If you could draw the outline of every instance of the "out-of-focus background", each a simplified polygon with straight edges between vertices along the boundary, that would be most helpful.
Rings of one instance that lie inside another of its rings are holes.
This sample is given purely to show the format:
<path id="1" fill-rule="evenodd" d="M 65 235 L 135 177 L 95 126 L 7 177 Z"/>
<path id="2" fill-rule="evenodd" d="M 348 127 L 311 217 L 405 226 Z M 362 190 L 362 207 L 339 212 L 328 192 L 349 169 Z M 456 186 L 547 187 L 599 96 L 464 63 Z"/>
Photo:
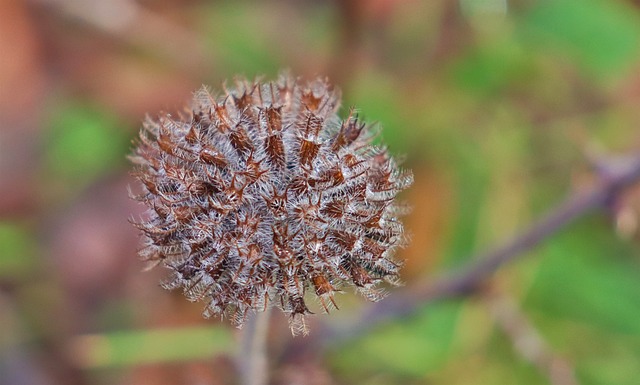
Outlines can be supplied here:
<path id="1" fill-rule="evenodd" d="M 567 196 L 586 190 L 596 182 L 598 161 L 640 151 L 640 2 L 629 0 L 325 0 L 211 1 L 199 0 L 0 0 L 0 385 L 99 384 L 236 384 L 233 356 L 237 350 L 237 331 L 226 323 L 200 318 L 201 306 L 160 288 L 161 269 L 142 273 L 143 264 L 136 258 L 137 231 L 126 221 L 144 209 L 128 198 L 128 153 L 145 114 L 180 111 L 201 83 L 217 87 L 235 75 L 275 77 L 283 67 L 303 77 L 327 76 L 343 90 L 344 110 L 354 104 L 367 121 L 380 121 L 384 140 L 415 174 L 415 185 L 403 196 L 415 208 L 405 222 L 413 241 L 398 257 L 406 261 L 402 276 L 407 285 L 449 271 L 483 250 L 508 239 Z M 273 384 L 553 384 L 640 384 L 640 186 L 612 200 L 607 210 L 592 213 L 563 229 L 522 259 L 503 267 L 480 292 L 468 299 L 438 303 L 333 345 L 312 360 L 291 360 L 291 337 L 284 319 L 275 317 L 269 341 Z M 346 293 L 337 297 L 340 312 L 311 316 L 311 340 L 316 320 L 337 325 L 366 306 L 361 299 Z"/>

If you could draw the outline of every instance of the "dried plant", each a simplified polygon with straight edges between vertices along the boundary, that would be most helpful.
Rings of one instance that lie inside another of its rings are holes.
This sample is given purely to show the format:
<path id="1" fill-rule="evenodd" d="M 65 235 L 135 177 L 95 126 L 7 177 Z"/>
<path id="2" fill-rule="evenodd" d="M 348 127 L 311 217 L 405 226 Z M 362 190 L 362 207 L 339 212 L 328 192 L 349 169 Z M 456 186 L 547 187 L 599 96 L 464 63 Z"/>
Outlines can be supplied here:
<path id="1" fill-rule="evenodd" d="M 340 94 L 325 80 L 320 79 L 307 83 L 282 74 L 276 82 L 236 80 L 235 86 L 217 97 L 204 87 L 196 93 L 189 114 L 177 118 L 167 115 L 145 121 L 131 159 L 135 166 L 134 175 L 141 181 L 143 192 L 135 197 L 149 208 L 147 218 L 134 224 L 143 232 L 143 245 L 139 254 L 153 266 L 161 263 L 173 272 L 163 285 L 169 289 L 182 287 L 188 300 L 208 301 L 204 314 L 226 316 L 240 327 L 250 311 L 262 311 L 273 305 L 290 315 L 292 330 L 305 332 L 304 315 L 310 313 L 305 296 L 312 290 L 326 312 L 335 307 L 334 294 L 345 286 L 352 286 L 371 301 L 381 298 L 380 282 L 397 283 L 399 263 L 393 260 L 393 252 L 406 241 L 400 219 L 403 209 L 395 200 L 396 195 L 412 183 L 412 174 L 400 170 L 385 148 L 371 144 L 374 134 L 370 126 L 360 122 L 352 109 L 344 122 L 337 115 Z"/>

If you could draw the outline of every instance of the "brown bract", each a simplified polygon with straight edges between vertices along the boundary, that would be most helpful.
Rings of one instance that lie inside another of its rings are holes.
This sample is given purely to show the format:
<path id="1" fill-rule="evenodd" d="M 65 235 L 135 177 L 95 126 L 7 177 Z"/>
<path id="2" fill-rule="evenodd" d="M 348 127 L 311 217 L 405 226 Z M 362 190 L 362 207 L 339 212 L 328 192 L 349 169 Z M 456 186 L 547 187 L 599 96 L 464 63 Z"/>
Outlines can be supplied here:
<path id="1" fill-rule="evenodd" d="M 275 306 L 290 315 L 292 330 L 305 332 L 304 315 L 310 313 L 306 301 L 315 295 L 326 312 L 335 306 L 334 293 L 346 286 L 352 286 L 371 301 L 381 298 L 381 281 L 397 282 L 399 264 L 393 258 L 394 251 L 406 241 L 399 217 L 403 210 L 395 201 L 396 194 L 412 184 L 412 174 L 399 169 L 384 147 L 372 145 L 373 132 L 368 124 L 360 123 L 352 110 L 344 121 L 338 117 L 339 93 L 325 80 L 319 79 L 306 83 L 282 74 L 277 81 L 264 83 L 239 79 L 219 97 L 204 88 L 198 91 L 186 116 L 173 117 L 168 115 L 146 120 L 131 159 L 135 166 L 134 175 L 141 181 L 143 193 L 135 197 L 149 208 L 147 216 L 134 224 L 143 232 L 143 245 L 139 254 L 152 265 L 161 264 L 173 271 L 163 286 L 170 289 L 182 288 L 188 300 L 206 300 L 205 316 L 218 315 L 228 317 L 240 327 L 249 313 Z"/>

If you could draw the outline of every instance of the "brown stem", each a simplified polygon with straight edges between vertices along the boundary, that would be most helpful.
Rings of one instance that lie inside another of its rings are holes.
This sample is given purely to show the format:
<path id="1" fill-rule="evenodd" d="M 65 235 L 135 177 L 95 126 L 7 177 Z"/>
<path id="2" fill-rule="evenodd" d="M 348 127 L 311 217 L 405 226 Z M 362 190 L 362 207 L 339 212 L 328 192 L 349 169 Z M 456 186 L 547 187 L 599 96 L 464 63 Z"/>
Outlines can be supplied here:
<path id="1" fill-rule="evenodd" d="M 484 294 L 482 298 L 487 305 L 489 311 L 495 322 L 511 341 L 515 352 L 538 369 L 540 373 L 546 376 L 552 385 L 578 385 L 571 363 L 564 358 L 556 354 L 539 333 L 514 301 L 497 290 L 493 290 Z"/>
<path id="2" fill-rule="evenodd" d="M 264 385 L 268 383 L 268 367 L 266 347 L 270 314 L 270 309 L 266 309 L 251 316 L 242 329 L 240 351 L 237 360 L 237 365 L 239 369 L 242 385 Z"/>
<path id="3" fill-rule="evenodd" d="M 640 180 L 640 153 L 626 158 L 595 164 L 600 177 L 598 182 L 590 191 L 573 195 L 519 235 L 490 252 L 471 258 L 469 264 L 454 274 L 432 283 L 433 278 L 417 284 L 370 306 L 353 324 L 344 326 L 339 329 L 328 325 L 314 334 L 314 343 L 306 343 L 306 349 L 313 349 L 320 345 L 355 336 L 384 321 L 410 314 L 418 308 L 442 300 L 466 296 L 473 293 L 504 264 L 524 256 L 523 252 L 531 249 L 578 218 L 595 209 L 607 206 L 621 191 Z"/>

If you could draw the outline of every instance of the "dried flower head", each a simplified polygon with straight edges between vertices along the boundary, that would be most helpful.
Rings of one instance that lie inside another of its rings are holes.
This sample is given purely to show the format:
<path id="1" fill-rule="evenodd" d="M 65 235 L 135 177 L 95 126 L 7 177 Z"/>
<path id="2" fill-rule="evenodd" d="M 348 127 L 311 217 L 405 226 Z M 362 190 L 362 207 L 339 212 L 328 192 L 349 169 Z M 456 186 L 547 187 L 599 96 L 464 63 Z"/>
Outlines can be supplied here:
<path id="1" fill-rule="evenodd" d="M 132 160 L 135 165 L 134 175 L 142 182 L 143 193 L 135 198 L 149 207 L 148 218 L 134 224 L 143 232 L 143 246 L 139 254 L 154 265 L 161 263 L 173 272 L 163 286 L 170 289 L 181 287 L 189 300 L 204 300 L 208 302 L 203 315 L 227 316 L 240 327 L 250 311 L 262 311 L 273 305 L 290 315 L 293 329 L 304 329 L 304 315 L 309 313 L 305 295 L 312 290 L 326 312 L 334 305 L 334 293 L 344 286 L 352 286 L 371 301 L 379 299 L 382 293 L 378 286 L 383 281 L 397 282 L 399 264 L 391 258 L 395 250 L 405 242 L 403 227 L 399 219 L 402 209 L 395 201 L 396 195 L 412 183 L 412 174 L 400 170 L 385 148 L 372 145 L 373 133 L 370 126 L 360 123 L 352 110 L 343 122 L 337 115 L 340 94 L 325 79 L 304 83 L 287 75 L 281 75 L 277 81 L 264 83 L 239 79 L 219 97 L 204 88 L 196 92 L 189 115 L 176 118 L 169 115 L 145 121 Z"/>

